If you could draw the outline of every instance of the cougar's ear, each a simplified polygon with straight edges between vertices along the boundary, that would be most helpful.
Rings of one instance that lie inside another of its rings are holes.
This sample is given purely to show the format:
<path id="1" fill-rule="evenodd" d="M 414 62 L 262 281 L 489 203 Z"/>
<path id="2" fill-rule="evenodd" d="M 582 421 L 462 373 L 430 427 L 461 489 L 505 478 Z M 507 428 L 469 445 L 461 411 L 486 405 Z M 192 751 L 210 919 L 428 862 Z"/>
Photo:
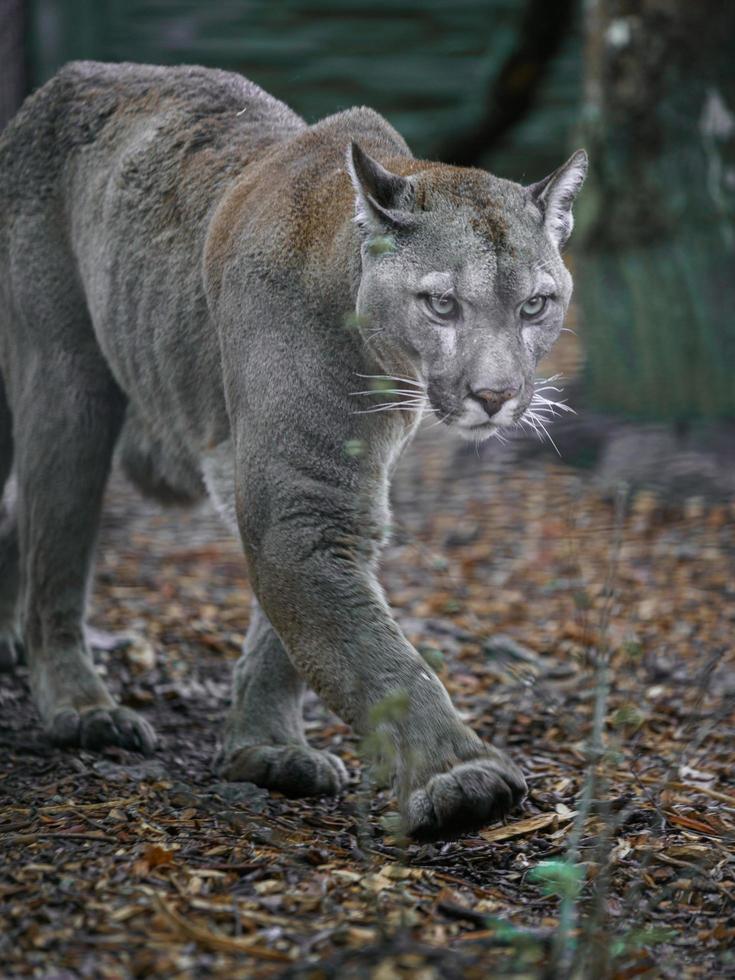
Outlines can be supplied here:
<path id="1" fill-rule="evenodd" d="M 412 186 L 408 179 L 392 173 L 371 157 L 355 142 L 351 142 L 347 151 L 347 167 L 355 192 L 355 220 L 360 228 L 370 234 L 379 234 L 406 227 L 411 223 L 410 211 L 412 199 Z"/>
<path id="2" fill-rule="evenodd" d="M 544 215 L 544 225 L 553 241 L 561 248 L 569 238 L 573 227 L 572 205 L 584 181 L 588 167 L 588 158 L 586 152 L 581 149 L 574 153 L 566 163 L 544 179 L 528 187 L 527 191 Z"/>

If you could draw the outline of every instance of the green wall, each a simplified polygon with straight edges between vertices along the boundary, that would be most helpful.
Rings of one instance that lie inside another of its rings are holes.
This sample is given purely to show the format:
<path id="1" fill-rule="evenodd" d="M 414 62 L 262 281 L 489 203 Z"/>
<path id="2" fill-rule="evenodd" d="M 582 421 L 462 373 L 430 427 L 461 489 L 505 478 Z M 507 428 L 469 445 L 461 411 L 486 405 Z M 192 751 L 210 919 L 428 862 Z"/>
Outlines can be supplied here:
<path id="1" fill-rule="evenodd" d="M 399 3 L 386 0 L 230 0 L 226 2 L 182 0 L 31 0 L 30 64 L 33 84 L 41 84 L 67 60 L 81 58 L 167 63 L 198 63 L 242 72 L 301 112 L 310 121 L 355 104 L 368 104 L 384 114 L 400 130 L 418 156 L 431 156 L 455 134 L 462 135 L 480 120 L 489 83 L 515 43 L 526 0 L 403 0 Z M 580 98 L 581 46 L 577 32 L 567 40 L 544 83 L 536 107 L 507 143 L 484 162 L 497 172 L 516 178 L 536 178 L 558 163 L 567 152 Z"/>

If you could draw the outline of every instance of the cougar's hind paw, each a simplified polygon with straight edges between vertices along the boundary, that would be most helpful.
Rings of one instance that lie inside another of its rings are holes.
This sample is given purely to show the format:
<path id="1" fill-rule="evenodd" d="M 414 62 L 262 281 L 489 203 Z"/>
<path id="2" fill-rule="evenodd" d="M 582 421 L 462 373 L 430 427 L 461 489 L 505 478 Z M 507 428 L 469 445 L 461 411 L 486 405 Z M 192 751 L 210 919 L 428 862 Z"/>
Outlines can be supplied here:
<path id="1" fill-rule="evenodd" d="M 109 746 L 119 747 L 149 755 L 153 753 L 157 743 L 157 737 L 152 726 L 133 710 L 123 707 L 97 707 L 79 711 L 72 708 L 61 709 L 53 717 L 47 729 L 49 736 L 54 743 L 63 746 L 74 746 L 92 750 L 100 750 Z"/>
<path id="2" fill-rule="evenodd" d="M 407 833 L 417 840 L 451 839 L 474 831 L 505 816 L 523 800 L 527 788 L 522 772 L 509 759 L 499 753 L 458 764 L 448 771 L 431 776 L 426 785 L 410 793 L 405 807 L 404 822 Z"/>
<path id="3" fill-rule="evenodd" d="M 304 797 L 333 796 L 339 794 L 348 781 L 347 771 L 342 761 L 335 755 L 303 745 L 247 745 L 236 747 L 226 752 L 217 767 L 220 775 L 229 781 L 247 781 L 293 798 Z"/>

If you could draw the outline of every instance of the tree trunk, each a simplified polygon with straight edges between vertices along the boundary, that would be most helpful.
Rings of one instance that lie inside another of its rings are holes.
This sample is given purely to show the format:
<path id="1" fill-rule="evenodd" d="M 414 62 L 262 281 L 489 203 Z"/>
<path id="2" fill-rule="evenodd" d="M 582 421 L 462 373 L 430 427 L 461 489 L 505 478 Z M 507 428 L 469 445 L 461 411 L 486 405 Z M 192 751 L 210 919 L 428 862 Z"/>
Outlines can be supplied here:
<path id="1" fill-rule="evenodd" d="M 591 174 L 578 207 L 576 281 L 582 308 L 586 343 L 588 401 L 593 407 L 636 417 L 673 420 L 735 416 L 735 59 L 732 46 L 735 35 L 735 4 L 726 0 L 589 0 L 587 14 L 585 141 L 591 156 Z"/>

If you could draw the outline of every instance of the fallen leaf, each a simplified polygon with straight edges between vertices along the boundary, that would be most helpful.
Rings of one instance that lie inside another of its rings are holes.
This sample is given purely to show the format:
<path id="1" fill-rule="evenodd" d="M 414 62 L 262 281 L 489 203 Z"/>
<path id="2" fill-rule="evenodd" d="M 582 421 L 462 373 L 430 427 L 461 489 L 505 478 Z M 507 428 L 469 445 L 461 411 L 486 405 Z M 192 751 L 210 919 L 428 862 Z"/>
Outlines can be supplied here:
<path id="1" fill-rule="evenodd" d="M 160 845 L 156 844 L 147 847 L 142 856 L 134 862 L 132 869 L 134 874 L 141 876 L 145 876 L 152 870 L 157 867 L 170 865 L 174 863 L 174 851 L 168 850 Z"/>
<path id="2" fill-rule="evenodd" d="M 576 811 L 567 811 L 566 815 L 555 812 L 541 813 L 497 828 L 480 832 L 480 836 L 490 842 L 496 842 L 536 832 L 549 827 L 556 829 L 559 824 L 568 822 L 576 815 Z"/>
<path id="3" fill-rule="evenodd" d="M 666 813 L 667 820 L 671 823 L 682 827 L 702 833 L 714 836 L 720 836 L 721 832 L 710 824 L 702 820 L 679 814 L 670 811 Z"/>

